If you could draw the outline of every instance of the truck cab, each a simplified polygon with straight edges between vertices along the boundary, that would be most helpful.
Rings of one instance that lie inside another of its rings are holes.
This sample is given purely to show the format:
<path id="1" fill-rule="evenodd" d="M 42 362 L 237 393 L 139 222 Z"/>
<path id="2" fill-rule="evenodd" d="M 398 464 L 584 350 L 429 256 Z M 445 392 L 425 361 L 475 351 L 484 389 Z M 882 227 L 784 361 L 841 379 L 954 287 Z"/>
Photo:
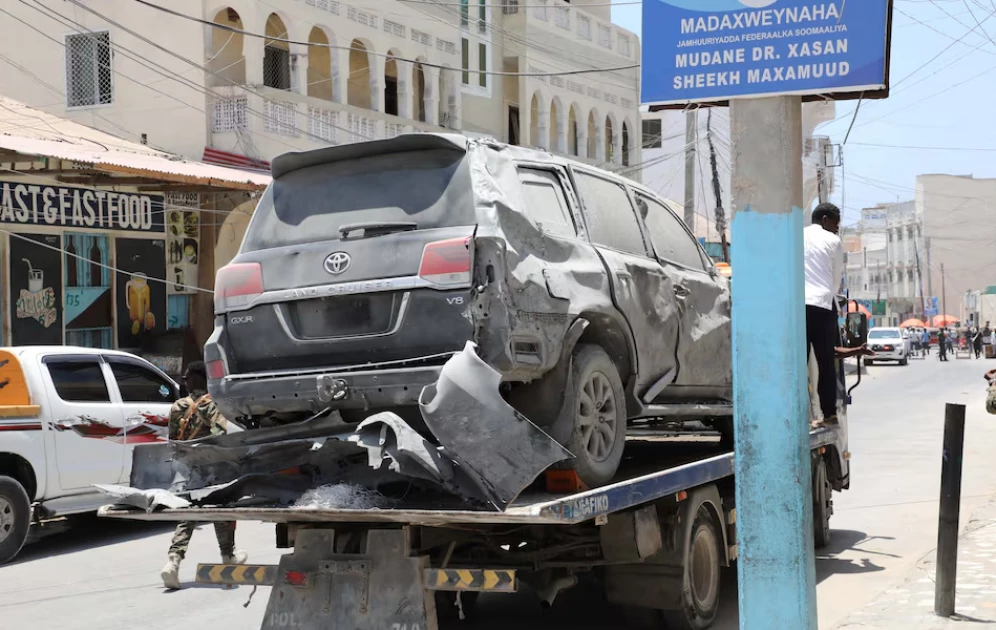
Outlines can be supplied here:
<path id="1" fill-rule="evenodd" d="M 26 346 L 0 349 L 0 564 L 13 559 L 25 541 L 30 522 L 96 510 L 104 501 L 93 484 L 128 484 L 134 444 L 165 440 L 170 407 L 179 398 L 179 387 L 173 380 L 144 359 L 122 352 L 87 348 Z"/>

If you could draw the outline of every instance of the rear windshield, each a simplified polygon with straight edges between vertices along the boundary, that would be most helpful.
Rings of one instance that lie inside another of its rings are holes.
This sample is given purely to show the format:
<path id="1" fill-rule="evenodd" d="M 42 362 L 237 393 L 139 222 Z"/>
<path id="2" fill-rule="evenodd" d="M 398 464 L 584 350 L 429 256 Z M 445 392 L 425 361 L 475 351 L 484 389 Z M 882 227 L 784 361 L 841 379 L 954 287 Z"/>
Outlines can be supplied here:
<path id="1" fill-rule="evenodd" d="M 897 338 L 901 338 L 899 331 L 886 331 L 880 330 L 878 331 L 872 331 L 868 334 L 870 339 L 880 339 Z"/>
<path id="2" fill-rule="evenodd" d="M 307 243 L 340 239 L 339 227 L 348 224 L 378 222 L 413 222 L 421 229 L 472 225 L 476 223 L 469 175 L 464 153 L 450 150 L 435 149 L 371 156 L 348 161 L 317 165 L 293 171 L 274 181 L 261 198 L 244 241 L 243 250 L 250 251 Z"/>

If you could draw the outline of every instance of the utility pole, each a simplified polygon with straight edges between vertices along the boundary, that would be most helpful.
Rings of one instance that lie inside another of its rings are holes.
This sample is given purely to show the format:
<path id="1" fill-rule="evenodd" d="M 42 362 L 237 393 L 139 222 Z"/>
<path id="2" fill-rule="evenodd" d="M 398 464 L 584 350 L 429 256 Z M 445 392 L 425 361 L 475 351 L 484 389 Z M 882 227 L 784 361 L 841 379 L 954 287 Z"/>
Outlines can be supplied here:
<path id="1" fill-rule="evenodd" d="M 941 282 L 942 292 L 942 314 L 947 316 L 948 312 L 946 306 L 946 291 L 945 280 L 944 263 L 941 263 L 940 266 Z"/>
<path id="2" fill-rule="evenodd" d="M 931 263 L 931 241 L 929 237 L 925 238 L 926 256 L 927 277 L 928 287 L 928 293 L 930 296 L 934 295 L 932 284 L 932 271 L 933 269 Z"/>
<path id="3" fill-rule="evenodd" d="M 734 396 L 736 500 L 739 548 L 738 573 L 741 629 L 788 628 L 795 630 L 813 630 L 817 628 L 809 435 L 809 405 L 803 265 L 802 152 L 801 97 L 781 96 L 730 101 L 732 153 L 732 197 L 737 203 L 732 223 L 733 237 L 737 242 L 736 279 L 732 284 L 732 332 Z M 770 326 L 771 314 L 779 314 L 779 326 Z"/>
<path id="4" fill-rule="evenodd" d="M 695 193 L 695 163 L 697 132 L 697 109 L 690 109 L 685 112 L 686 121 L 685 174 L 684 223 L 694 235 Z"/>
<path id="5" fill-rule="evenodd" d="M 827 151 L 830 145 L 821 138 L 813 138 L 818 144 L 818 154 L 817 158 L 818 166 L 817 170 L 818 182 L 818 196 L 820 205 L 829 201 L 829 188 L 826 175 L 827 167 Z"/>
<path id="6" fill-rule="evenodd" d="M 717 231 L 720 235 L 723 258 L 724 262 L 730 262 L 728 241 L 726 237 L 727 223 L 723 206 L 716 153 L 711 130 L 712 108 L 709 108 L 707 118 L 707 138 L 709 145 L 713 189 L 716 200 L 715 218 Z"/>

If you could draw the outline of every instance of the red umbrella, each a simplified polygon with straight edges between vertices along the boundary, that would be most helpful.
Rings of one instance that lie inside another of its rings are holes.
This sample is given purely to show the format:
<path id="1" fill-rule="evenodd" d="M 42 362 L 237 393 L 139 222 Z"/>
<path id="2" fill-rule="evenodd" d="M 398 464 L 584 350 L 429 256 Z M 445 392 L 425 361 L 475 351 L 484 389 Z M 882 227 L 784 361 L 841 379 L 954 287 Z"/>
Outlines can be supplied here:
<path id="1" fill-rule="evenodd" d="M 854 300 L 850 300 L 848 303 L 848 313 L 855 313 L 859 312 L 864 314 L 868 317 L 871 318 L 871 313 L 866 307 Z"/>
<path id="2" fill-rule="evenodd" d="M 918 328 L 922 328 L 927 327 L 925 323 L 919 319 L 915 318 L 910 319 L 906 320 L 899 325 L 902 328 L 907 328 L 911 327 Z"/>
<path id="3" fill-rule="evenodd" d="M 954 325 L 960 323 L 960 318 L 945 314 L 943 314 L 934 317 L 932 321 L 932 325 L 936 327 L 946 327 Z"/>

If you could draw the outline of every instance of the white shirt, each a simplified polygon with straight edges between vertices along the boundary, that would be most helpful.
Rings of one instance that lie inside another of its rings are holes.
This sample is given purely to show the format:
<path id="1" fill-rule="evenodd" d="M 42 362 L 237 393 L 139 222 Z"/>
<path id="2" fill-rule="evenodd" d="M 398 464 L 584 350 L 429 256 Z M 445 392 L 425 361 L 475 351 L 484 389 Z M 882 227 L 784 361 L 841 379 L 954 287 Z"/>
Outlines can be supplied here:
<path id="1" fill-rule="evenodd" d="M 844 266 L 842 241 L 838 236 L 826 230 L 817 223 L 804 228 L 805 304 L 833 311 L 833 300 L 841 286 Z"/>

